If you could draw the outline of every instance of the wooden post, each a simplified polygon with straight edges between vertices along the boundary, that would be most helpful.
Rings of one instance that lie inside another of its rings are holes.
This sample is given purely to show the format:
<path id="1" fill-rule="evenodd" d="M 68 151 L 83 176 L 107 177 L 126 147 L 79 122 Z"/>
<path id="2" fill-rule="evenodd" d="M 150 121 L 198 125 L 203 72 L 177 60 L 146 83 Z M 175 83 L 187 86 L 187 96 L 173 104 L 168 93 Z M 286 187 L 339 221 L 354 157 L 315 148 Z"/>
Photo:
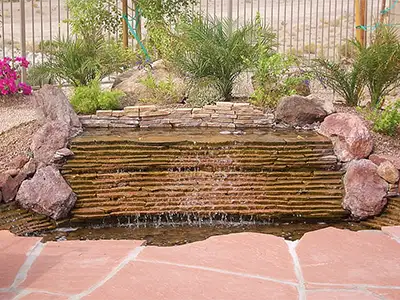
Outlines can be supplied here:
<path id="1" fill-rule="evenodd" d="M 386 15 L 387 14 L 383 14 L 382 11 L 384 11 L 386 7 L 386 0 L 382 0 L 381 7 L 380 21 L 378 22 L 382 23 L 384 22 Z"/>
<path id="2" fill-rule="evenodd" d="M 128 48 L 128 26 L 127 22 L 125 18 L 128 14 L 128 9 L 127 0 L 122 0 L 122 12 L 124 17 L 123 20 L 123 33 L 122 31 L 123 37 L 123 46 L 126 48 Z"/>
<path id="3" fill-rule="evenodd" d="M 359 43 L 364 46 L 365 46 L 366 32 L 363 28 L 358 28 L 358 26 L 365 26 L 366 24 L 366 16 L 367 0 L 355 0 L 355 13 L 356 33 L 356 38 Z"/>

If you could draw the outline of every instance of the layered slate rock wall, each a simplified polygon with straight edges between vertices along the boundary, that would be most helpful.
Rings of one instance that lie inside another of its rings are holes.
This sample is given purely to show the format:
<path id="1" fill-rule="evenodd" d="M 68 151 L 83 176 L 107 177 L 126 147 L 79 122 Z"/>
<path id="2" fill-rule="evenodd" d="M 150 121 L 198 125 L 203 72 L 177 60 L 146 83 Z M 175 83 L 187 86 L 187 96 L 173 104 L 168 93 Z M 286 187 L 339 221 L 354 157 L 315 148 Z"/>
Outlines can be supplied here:
<path id="1" fill-rule="evenodd" d="M 217 102 L 216 105 L 207 105 L 202 108 L 161 108 L 153 105 L 137 106 L 131 106 L 119 111 L 113 111 L 109 110 L 97 111 L 96 115 L 84 116 L 80 117 L 81 122 L 85 127 L 92 128 L 157 128 L 162 127 L 166 128 L 183 127 L 209 127 L 232 128 L 259 127 L 272 127 L 274 120 L 274 115 L 269 113 L 265 113 L 247 103 Z"/>
<path id="2" fill-rule="evenodd" d="M 342 179 L 343 172 L 337 170 L 337 163 L 330 141 L 314 133 L 278 133 L 246 130 L 246 134 L 241 136 L 220 134 L 219 130 L 197 130 L 197 134 L 189 129 L 170 131 L 133 131 L 128 135 L 120 133 L 110 136 L 99 136 L 99 130 L 73 140 L 71 150 L 76 154 L 63 168 L 62 172 L 78 197 L 75 207 L 72 211 L 72 218 L 76 220 L 85 220 L 102 219 L 106 217 L 133 217 L 130 222 L 141 218 L 149 220 L 153 217 L 163 220 L 178 218 L 183 222 L 191 218 L 222 218 L 227 215 L 267 221 L 275 219 L 300 220 L 312 219 L 327 220 L 340 220 L 348 214 L 341 206 L 343 196 Z"/>

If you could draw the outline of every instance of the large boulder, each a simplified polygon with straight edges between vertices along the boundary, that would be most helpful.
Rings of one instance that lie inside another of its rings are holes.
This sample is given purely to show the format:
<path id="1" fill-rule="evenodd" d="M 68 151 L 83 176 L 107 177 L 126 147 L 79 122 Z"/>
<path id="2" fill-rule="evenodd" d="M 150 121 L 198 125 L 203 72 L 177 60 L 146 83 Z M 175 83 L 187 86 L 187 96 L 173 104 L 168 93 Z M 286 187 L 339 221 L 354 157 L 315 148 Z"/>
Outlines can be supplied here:
<path id="1" fill-rule="evenodd" d="M 66 147 L 68 143 L 69 135 L 68 127 L 63 123 L 55 121 L 47 123 L 39 129 L 32 139 L 31 148 L 35 159 L 39 164 L 43 165 L 47 165 L 51 163 L 56 152 L 58 150 Z"/>
<path id="2" fill-rule="evenodd" d="M 399 170 L 389 161 L 383 161 L 378 167 L 377 171 L 379 176 L 388 182 L 392 184 L 394 184 L 398 182 L 399 180 Z"/>
<path id="3" fill-rule="evenodd" d="M 76 113 L 75 112 L 68 99 L 60 88 L 52 85 L 45 85 L 38 91 L 33 94 L 34 100 L 35 103 L 46 122 L 50 122 L 54 121 L 62 123 L 66 125 L 68 129 L 69 133 L 69 137 L 75 136 L 82 132 L 82 126 Z"/>
<path id="4" fill-rule="evenodd" d="M 328 115 L 332 114 L 336 112 L 332 99 L 329 97 L 322 97 L 322 98 L 315 94 L 311 94 L 306 98 L 310 99 L 320 105 L 323 109 Z"/>
<path id="5" fill-rule="evenodd" d="M 324 122 L 321 125 L 319 131 L 322 135 L 326 136 L 332 140 L 335 153 L 342 162 L 347 162 L 352 160 L 365 158 L 369 156 L 373 149 L 373 139 L 368 129 L 364 124 L 362 119 L 355 115 L 347 113 L 335 113 L 325 118 Z"/>
<path id="6" fill-rule="evenodd" d="M 48 166 L 37 170 L 32 179 L 24 181 L 21 186 L 16 197 L 17 202 L 24 208 L 42 214 L 46 215 L 56 220 L 66 217 L 75 204 L 76 200 L 76 196 L 70 187 L 57 169 L 52 166 Z"/>
<path id="7" fill-rule="evenodd" d="M 342 204 L 344 209 L 349 210 L 355 219 L 364 219 L 368 217 L 379 215 L 381 213 L 387 202 L 386 196 L 388 189 L 388 183 L 380 177 L 377 172 L 377 166 L 369 160 L 362 159 L 353 161 L 349 165 L 347 171 L 344 177 L 345 197 Z"/>
<path id="8" fill-rule="evenodd" d="M 183 97 L 185 93 L 184 80 L 169 70 L 166 66 L 163 60 L 159 60 L 154 62 L 150 71 L 147 70 L 149 69 L 136 67 L 123 73 L 116 78 L 112 88 L 124 92 L 129 100 L 128 105 L 134 105 L 140 100 L 151 99 L 155 92 L 143 82 L 148 78 L 149 74 L 153 77 L 156 84 L 157 84 L 171 80 L 176 90 L 177 94 Z"/>
<path id="9" fill-rule="evenodd" d="M 295 95 L 293 96 L 285 97 L 281 99 L 277 107 L 275 115 L 278 122 L 281 121 L 292 126 L 303 126 L 317 122 L 323 121 L 327 114 L 322 105 L 318 102 L 311 98 Z"/>
<path id="10" fill-rule="evenodd" d="M 371 154 L 369 157 L 369 159 L 377 165 L 379 166 L 382 163 L 386 161 L 388 161 L 392 163 L 396 169 L 400 170 L 400 157 L 392 156 L 393 155 L 377 154 Z"/>

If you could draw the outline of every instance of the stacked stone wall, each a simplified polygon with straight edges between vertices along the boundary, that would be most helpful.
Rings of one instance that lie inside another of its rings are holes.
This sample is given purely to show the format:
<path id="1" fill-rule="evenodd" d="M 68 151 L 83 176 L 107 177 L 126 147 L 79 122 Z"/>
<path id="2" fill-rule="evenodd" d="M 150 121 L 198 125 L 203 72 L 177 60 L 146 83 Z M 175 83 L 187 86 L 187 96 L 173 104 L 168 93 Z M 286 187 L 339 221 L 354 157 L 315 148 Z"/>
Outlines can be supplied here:
<path id="1" fill-rule="evenodd" d="M 156 128 L 163 127 L 167 128 L 182 127 L 217 127 L 221 128 L 268 127 L 272 127 L 274 120 L 274 115 L 270 113 L 265 113 L 261 110 L 247 103 L 218 102 L 214 105 L 207 105 L 202 108 L 172 108 L 158 107 L 154 105 L 133 106 L 125 107 L 124 110 L 98 110 L 95 115 L 81 116 L 80 119 L 84 126 L 90 128 Z"/>

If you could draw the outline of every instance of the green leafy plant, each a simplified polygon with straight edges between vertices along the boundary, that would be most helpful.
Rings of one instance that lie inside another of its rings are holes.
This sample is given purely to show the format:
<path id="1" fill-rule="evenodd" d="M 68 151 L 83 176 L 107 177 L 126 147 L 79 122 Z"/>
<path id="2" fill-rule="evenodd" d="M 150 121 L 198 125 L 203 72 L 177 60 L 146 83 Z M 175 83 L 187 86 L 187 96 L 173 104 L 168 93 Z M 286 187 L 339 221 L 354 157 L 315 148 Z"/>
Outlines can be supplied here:
<path id="1" fill-rule="evenodd" d="M 166 24 L 162 22 L 157 23 L 150 23 L 146 24 L 146 28 L 148 32 L 146 39 L 146 43 L 147 47 L 151 52 L 151 56 L 158 59 L 170 60 L 173 55 L 173 45 L 175 41 L 174 36 L 170 27 Z"/>
<path id="2" fill-rule="evenodd" d="M 190 14 L 189 12 L 192 5 L 196 4 L 197 0 L 138 0 L 137 3 L 141 9 L 144 16 L 149 23 L 160 23 L 160 22 L 172 25 L 175 25 L 179 19 Z"/>
<path id="3" fill-rule="evenodd" d="M 212 81 L 226 100 L 230 100 L 232 96 L 233 85 L 237 77 L 248 68 L 248 61 L 254 60 L 257 56 L 258 43 L 252 42 L 256 36 L 256 29 L 255 25 L 247 24 L 237 29 L 231 20 L 205 19 L 202 17 L 195 17 L 191 20 L 178 23 L 177 32 L 178 47 L 174 47 L 174 55 L 172 59 L 175 66 L 185 74 L 193 81 L 205 80 L 206 79 Z M 273 35 L 267 28 L 263 28 L 265 37 L 262 42 L 266 44 L 272 40 Z"/>
<path id="4" fill-rule="evenodd" d="M 258 106 L 274 108 L 282 97 L 285 96 L 296 94 L 298 88 L 300 84 L 308 84 L 306 73 L 298 74 L 296 76 L 292 76 L 293 70 L 293 66 L 295 66 L 297 62 L 296 58 L 292 56 L 287 56 L 277 53 L 273 53 L 275 54 L 262 56 L 257 63 L 254 77 L 253 78 L 253 84 L 255 91 L 251 98 L 251 102 Z"/>
<path id="5" fill-rule="evenodd" d="M 130 49 L 125 49 L 120 45 L 112 41 L 106 42 L 101 35 L 95 39 L 87 40 L 82 38 L 72 39 L 60 39 L 54 42 L 52 51 L 49 55 L 48 61 L 34 67 L 30 70 L 29 77 L 35 79 L 35 81 L 56 82 L 60 84 L 65 83 L 75 86 L 86 85 L 98 76 L 100 80 L 113 73 L 121 71 L 133 64 L 135 57 L 134 53 Z"/>
<path id="6" fill-rule="evenodd" d="M 71 25 L 72 33 L 89 40 L 93 37 L 97 37 L 99 32 L 102 33 L 108 32 L 113 34 L 119 32 L 121 21 L 121 15 L 114 1 L 110 0 L 67 0 L 68 8 L 70 12 L 70 19 L 66 21 Z"/>
<path id="7" fill-rule="evenodd" d="M 150 97 L 140 99 L 141 102 L 163 104 L 169 104 L 178 103 L 181 99 L 181 95 L 170 76 L 167 81 L 159 81 L 157 82 L 149 70 L 147 77 L 146 77 L 139 82 L 145 85 L 150 93 Z"/>
<path id="8" fill-rule="evenodd" d="M 376 109 L 376 108 L 371 110 L 367 113 L 366 117 L 373 122 L 373 130 L 377 132 L 385 134 L 391 136 L 395 135 L 399 127 L 400 123 L 400 100 L 399 100 L 382 110 Z"/>
<path id="9" fill-rule="evenodd" d="M 79 86 L 74 89 L 74 93 L 71 99 L 71 103 L 77 113 L 84 114 L 90 114 L 95 113 L 97 109 L 105 110 L 109 110 L 118 109 L 120 105 L 120 100 L 125 94 L 119 91 L 102 91 L 99 79 L 95 79 L 86 86 Z"/>
<path id="10" fill-rule="evenodd" d="M 334 62 L 324 58 L 318 58 L 313 61 L 312 68 L 312 72 L 315 76 L 323 85 L 331 88 L 342 97 L 343 97 L 349 106 L 358 106 L 364 87 L 364 79 L 361 75 L 361 67 L 359 62 L 355 61 L 351 66 L 347 66 L 340 63 Z"/>
<path id="11" fill-rule="evenodd" d="M 360 74 L 363 78 L 371 96 L 371 108 L 380 108 L 384 102 L 385 97 L 393 90 L 400 86 L 400 43 L 395 30 L 386 26 L 380 26 L 375 32 L 374 41 L 368 46 L 364 47 L 358 44 L 359 54 L 357 65 L 359 66 L 361 72 Z"/>

